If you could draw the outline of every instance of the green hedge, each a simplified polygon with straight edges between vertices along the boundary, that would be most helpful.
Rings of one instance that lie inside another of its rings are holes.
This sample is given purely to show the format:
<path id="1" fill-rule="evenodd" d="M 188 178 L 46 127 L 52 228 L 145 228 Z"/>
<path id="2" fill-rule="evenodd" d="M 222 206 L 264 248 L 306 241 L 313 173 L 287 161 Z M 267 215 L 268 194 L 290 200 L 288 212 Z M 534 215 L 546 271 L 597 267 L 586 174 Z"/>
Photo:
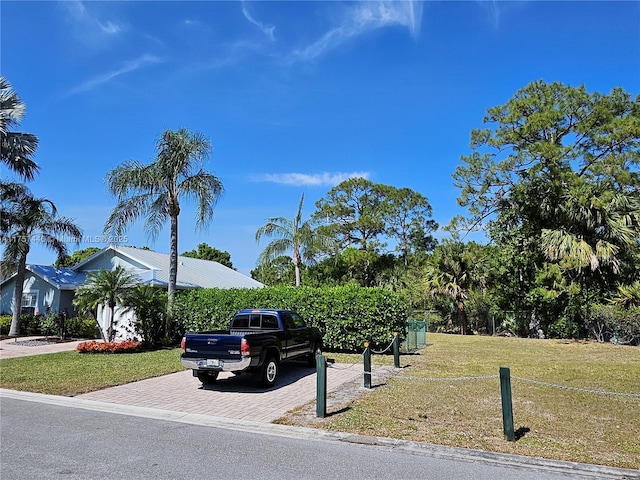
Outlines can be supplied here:
<path id="1" fill-rule="evenodd" d="M 65 323 L 66 338 L 95 338 L 99 337 L 99 332 L 96 320 L 89 316 L 82 316 L 68 318 Z M 47 317 L 42 315 L 22 314 L 20 317 L 20 336 L 35 335 L 57 335 L 57 329 L 51 329 L 47 322 Z M 12 315 L 0 315 L 0 334 L 5 335 L 9 334 L 12 319 Z"/>
<path id="2" fill-rule="evenodd" d="M 318 327 L 323 334 L 324 350 L 361 352 L 365 341 L 370 342 L 372 349 L 386 348 L 393 338 L 393 333 L 398 332 L 402 340 L 408 315 L 408 307 L 399 294 L 384 289 L 353 286 L 320 288 L 302 287 L 271 287 L 260 289 L 232 289 L 228 290 L 208 289 L 181 292 L 175 297 L 173 315 L 179 333 L 194 332 L 226 328 L 231 317 L 237 310 L 251 308 L 289 309 L 296 311 L 311 325 Z"/>

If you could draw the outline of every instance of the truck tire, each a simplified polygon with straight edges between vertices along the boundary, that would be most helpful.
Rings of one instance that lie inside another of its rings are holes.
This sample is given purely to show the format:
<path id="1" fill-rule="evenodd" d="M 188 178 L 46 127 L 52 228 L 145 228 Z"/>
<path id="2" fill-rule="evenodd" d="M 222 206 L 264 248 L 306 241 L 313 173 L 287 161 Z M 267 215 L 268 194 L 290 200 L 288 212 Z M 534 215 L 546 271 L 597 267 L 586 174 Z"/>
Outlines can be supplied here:
<path id="1" fill-rule="evenodd" d="M 322 352 L 321 345 L 317 343 L 314 343 L 312 347 L 311 351 L 308 355 L 307 359 L 307 363 L 308 367 L 311 367 L 315 368 L 316 366 L 316 356 L 321 354 Z"/>
<path id="2" fill-rule="evenodd" d="M 198 371 L 197 375 L 198 379 L 202 382 L 203 385 L 210 385 L 215 383 L 217 379 L 219 371 L 205 370 L 207 371 Z"/>
<path id="3" fill-rule="evenodd" d="M 262 367 L 259 371 L 259 382 L 263 387 L 270 388 L 275 385 L 279 370 L 279 366 L 277 358 L 273 355 L 268 355 Z"/>

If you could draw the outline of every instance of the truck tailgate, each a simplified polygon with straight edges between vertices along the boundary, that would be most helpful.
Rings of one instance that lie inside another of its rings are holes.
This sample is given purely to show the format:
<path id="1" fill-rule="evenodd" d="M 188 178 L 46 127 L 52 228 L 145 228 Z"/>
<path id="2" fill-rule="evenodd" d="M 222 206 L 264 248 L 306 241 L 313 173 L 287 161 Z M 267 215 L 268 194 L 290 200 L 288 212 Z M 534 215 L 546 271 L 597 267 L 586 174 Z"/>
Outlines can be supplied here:
<path id="1" fill-rule="evenodd" d="M 184 357 L 194 357 L 217 358 L 223 360 L 238 360 L 241 356 L 241 345 L 242 335 L 216 334 L 189 334 L 185 335 L 186 340 Z"/>

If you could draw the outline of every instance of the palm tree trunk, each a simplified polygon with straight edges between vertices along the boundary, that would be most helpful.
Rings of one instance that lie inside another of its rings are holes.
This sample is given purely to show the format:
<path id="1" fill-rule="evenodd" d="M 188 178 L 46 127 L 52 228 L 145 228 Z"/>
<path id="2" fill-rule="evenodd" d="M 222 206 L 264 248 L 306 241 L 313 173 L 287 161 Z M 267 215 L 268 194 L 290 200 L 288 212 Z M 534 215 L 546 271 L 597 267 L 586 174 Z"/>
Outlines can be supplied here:
<path id="1" fill-rule="evenodd" d="M 13 305 L 12 320 L 9 333 L 10 336 L 18 336 L 20 333 L 20 320 L 22 297 L 24 285 L 24 281 L 26 274 L 26 261 L 27 253 L 25 253 L 19 257 L 17 272 L 15 278 L 15 283 L 13 301 Z"/>
<path id="2" fill-rule="evenodd" d="M 114 340 L 115 336 L 115 330 L 114 326 L 115 314 L 116 302 L 110 302 L 108 303 L 110 310 L 110 320 L 108 329 L 107 334 L 108 332 L 108 342 L 112 342 Z"/>
<path id="3" fill-rule="evenodd" d="M 467 325 L 467 316 L 465 306 L 463 301 L 462 300 L 458 300 L 457 304 L 458 308 L 458 318 L 462 335 L 466 335 Z"/>
<path id="4" fill-rule="evenodd" d="M 177 280 L 178 258 L 178 215 L 172 215 L 170 222 L 170 243 L 169 266 L 168 299 L 166 322 L 165 331 L 165 336 L 169 337 L 172 318 L 173 301 L 176 289 Z"/>

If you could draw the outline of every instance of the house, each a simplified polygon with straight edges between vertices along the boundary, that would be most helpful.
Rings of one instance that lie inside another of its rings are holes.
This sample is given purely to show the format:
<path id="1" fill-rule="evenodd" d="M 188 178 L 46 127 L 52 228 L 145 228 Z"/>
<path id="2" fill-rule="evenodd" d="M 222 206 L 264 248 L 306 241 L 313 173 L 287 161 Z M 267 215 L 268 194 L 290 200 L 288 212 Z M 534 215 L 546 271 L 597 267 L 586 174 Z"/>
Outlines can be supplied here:
<path id="1" fill-rule="evenodd" d="M 169 276 L 169 255 L 148 250 L 119 246 L 109 246 L 98 252 L 71 268 L 63 268 L 39 265 L 27 265 L 27 270 L 20 308 L 23 313 L 43 314 L 48 311 L 67 311 L 72 315 L 74 311 L 72 303 L 76 290 L 86 279 L 89 272 L 105 269 L 111 270 L 120 265 L 136 274 L 142 283 L 167 288 Z M 176 289 L 215 288 L 262 288 L 263 284 L 217 262 L 179 256 Z M 0 313 L 11 313 L 13 309 L 13 298 L 15 282 L 15 275 L 0 281 Z M 133 321 L 133 313 L 120 311 L 119 325 Z M 107 318 L 107 312 L 99 312 L 99 324 L 101 316 Z"/>

